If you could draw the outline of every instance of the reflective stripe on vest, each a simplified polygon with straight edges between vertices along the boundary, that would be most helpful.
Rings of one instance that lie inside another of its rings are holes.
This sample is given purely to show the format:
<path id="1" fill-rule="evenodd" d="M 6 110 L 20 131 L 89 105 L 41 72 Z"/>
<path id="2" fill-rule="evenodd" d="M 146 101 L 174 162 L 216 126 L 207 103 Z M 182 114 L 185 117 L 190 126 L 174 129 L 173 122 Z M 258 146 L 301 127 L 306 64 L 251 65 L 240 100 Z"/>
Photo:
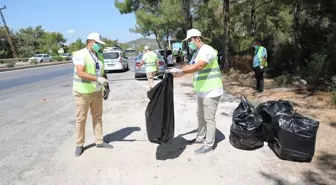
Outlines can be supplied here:
<path id="1" fill-rule="evenodd" d="M 157 71 L 157 59 L 158 59 L 156 54 L 153 52 L 151 51 L 145 54 L 147 55 L 146 58 L 145 64 L 146 68 L 146 72 L 152 72 Z"/>
<path id="2" fill-rule="evenodd" d="M 96 83 L 98 82 L 92 82 L 88 80 L 80 78 L 77 74 L 76 69 L 76 67 L 74 67 L 74 73 L 73 86 L 73 90 L 83 94 L 92 93 L 96 91 Z M 96 76 L 96 63 L 88 52 L 86 48 L 75 53 L 78 55 L 82 55 L 83 59 L 84 57 L 85 65 L 85 72 L 92 75 Z M 97 58 L 102 62 L 101 71 L 102 76 L 104 73 L 104 62 L 103 58 L 101 54 L 100 55 L 99 53 Z"/>
<path id="3" fill-rule="evenodd" d="M 194 90 L 197 92 L 208 92 L 215 89 L 223 88 L 223 86 L 221 78 L 221 74 L 219 66 L 217 61 L 217 57 L 213 57 L 215 58 L 201 70 L 195 73 L 193 80 Z M 217 56 L 217 52 L 214 48 L 213 51 L 215 55 L 213 56 Z M 199 60 L 199 56 L 196 57 L 196 62 L 200 61 Z M 211 46 L 206 46 L 209 47 Z"/>
<path id="4" fill-rule="evenodd" d="M 268 65 L 267 59 L 264 64 L 264 66 L 262 62 L 263 60 L 262 54 L 264 49 L 267 50 L 262 46 L 261 45 L 258 49 L 257 53 L 259 60 L 259 65 L 265 67 L 269 66 Z"/>

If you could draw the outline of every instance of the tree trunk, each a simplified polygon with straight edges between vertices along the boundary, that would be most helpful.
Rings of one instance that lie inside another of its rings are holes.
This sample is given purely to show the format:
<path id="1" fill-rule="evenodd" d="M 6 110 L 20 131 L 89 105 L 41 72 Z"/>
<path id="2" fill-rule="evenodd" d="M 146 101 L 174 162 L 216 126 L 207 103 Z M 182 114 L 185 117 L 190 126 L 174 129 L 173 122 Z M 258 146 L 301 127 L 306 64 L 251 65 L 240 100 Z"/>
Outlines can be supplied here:
<path id="1" fill-rule="evenodd" d="M 154 33 L 155 37 L 158 44 L 160 50 L 162 48 L 160 42 L 160 40 L 157 33 L 155 31 Z"/>
<path id="2" fill-rule="evenodd" d="M 185 20 L 182 28 L 183 32 L 184 33 L 186 34 L 188 29 L 191 29 L 192 27 L 192 16 L 190 11 L 191 5 L 191 1 L 189 0 L 181 0 L 180 3 L 181 1 L 182 10 L 182 14 Z M 189 56 L 189 51 L 187 42 L 184 43 L 184 48 L 188 49 L 187 50 L 187 56 Z"/>
<path id="3" fill-rule="evenodd" d="M 221 64 L 222 69 L 224 70 L 225 64 L 228 64 L 228 52 L 229 34 L 229 0 L 224 0 L 223 5 L 224 24 L 223 35 L 223 54 Z M 228 67 L 231 67 L 230 63 Z"/>
<path id="4" fill-rule="evenodd" d="M 294 43 L 295 59 L 293 69 L 294 69 L 294 73 L 297 73 L 299 70 L 300 63 L 301 57 L 301 51 L 302 49 L 300 43 L 299 31 L 299 27 L 300 21 L 299 23 L 300 13 L 300 1 L 297 1 L 297 2 L 293 4 L 293 14 L 294 18 L 293 27 L 293 33 L 294 39 L 293 37 Z"/>
<path id="5" fill-rule="evenodd" d="M 255 13 L 256 9 L 255 11 L 256 8 L 254 3 L 251 8 L 250 15 L 251 13 L 250 17 L 251 15 L 250 24 L 250 34 L 252 37 L 255 36 L 255 18 L 256 20 L 255 15 L 256 17 Z"/>

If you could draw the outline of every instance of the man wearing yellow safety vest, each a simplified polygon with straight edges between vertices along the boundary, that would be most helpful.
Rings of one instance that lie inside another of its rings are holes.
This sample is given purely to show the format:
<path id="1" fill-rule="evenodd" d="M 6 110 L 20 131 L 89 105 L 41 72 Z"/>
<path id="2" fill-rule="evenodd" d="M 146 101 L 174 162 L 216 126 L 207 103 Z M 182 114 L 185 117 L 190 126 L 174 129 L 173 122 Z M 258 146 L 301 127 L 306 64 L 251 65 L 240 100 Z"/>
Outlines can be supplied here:
<path id="1" fill-rule="evenodd" d="M 191 143 L 203 143 L 203 146 L 195 151 L 195 154 L 204 154 L 212 151 L 215 143 L 216 123 L 215 118 L 217 110 L 218 103 L 220 98 L 224 91 L 222 82 L 220 69 L 218 63 L 217 51 L 209 45 L 203 43 L 203 39 L 200 31 L 195 29 L 191 29 L 187 31 L 187 36 L 184 41 L 188 40 L 189 48 L 196 51 L 191 60 L 191 65 L 186 66 L 181 69 L 175 68 L 168 70 L 168 72 L 173 74 L 175 77 L 182 76 L 187 73 L 194 73 L 193 78 L 193 87 L 197 94 L 198 100 L 198 108 L 197 112 L 198 120 L 198 131 L 197 136 L 195 139 L 188 141 Z"/>
<path id="2" fill-rule="evenodd" d="M 252 44 L 252 47 L 255 49 L 253 61 L 253 69 L 255 73 L 256 83 L 256 90 L 259 92 L 263 92 L 264 88 L 264 70 L 267 66 L 267 49 L 262 46 L 261 45 L 261 41 L 257 40 Z"/>
<path id="3" fill-rule="evenodd" d="M 87 40 L 86 47 L 74 53 L 73 61 L 74 65 L 73 93 L 76 105 L 76 139 L 77 137 L 75 155 L 78 157 L 83 153 L 84 149 L 83 147 L 85 139 L 85 127 L 89 108 L 91 112 L 96 146 L 98 148 L 113 148 L 111 145 L 103 141 L 102 125 L 103 103 L 103 89 L 104 91 L 104 99 L 107 99 L 109 94 L 108 81 L 104 69 L 104 59 L 99 51 L 102 44 L 106 44 L 101 39 L 101 35 L 98 33 L 92 33 L 88 35 Z"/>
<path id="4" fill-rule="evenodd" d="M 139 68 L 140 70 L 143 64 L 145 64 L 146 69 L 146 73 L 148 81 L 149 89 L 150 91 L 154 86 L 154 78 L 158 69 L 159 63 L 158 56 L 152 51 L 151 50 L 149 46 L 145 46 L 144 49 L 144 54 L 140 63 Z"/>

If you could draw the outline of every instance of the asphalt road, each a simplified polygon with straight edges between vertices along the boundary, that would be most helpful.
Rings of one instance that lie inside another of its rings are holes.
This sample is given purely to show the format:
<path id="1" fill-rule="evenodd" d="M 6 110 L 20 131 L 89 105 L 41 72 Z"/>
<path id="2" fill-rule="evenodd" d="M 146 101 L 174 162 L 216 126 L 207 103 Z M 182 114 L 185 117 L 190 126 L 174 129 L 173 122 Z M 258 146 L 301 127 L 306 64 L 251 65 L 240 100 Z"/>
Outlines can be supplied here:
<path id="1" fill-rule="evenodd" d="M 72 75 L 73 73 L 73 64 L 69 63 L 71 64 L 56 65 L 52 66 L 41 67 L 29 69 L 18 70 L 5 72 L 1 72 L 0 75 L 0 90 L 10 89 L 13 88 L 25 85 L 42 82 L 43 81 L 53 80 L 54 78 L 61 77 L 68 77 Z"/>
<path id="2" fill-rule="evenodd" d="M 73 134 L 74 126 L 74 108 L 72 95 L 73 64 L 64 64 L 60 65 L 4 72 L 0 72 L 0 157 L 0 184 L 18 184 L 23 174 L 35 165 L 47 163 L 57 150 L 58 145 Z M 133 80 L 133 60 L 130 60 L 130 71 L 125 73 L 108 73 L 111 83 L 117 79 L 124 80 Z"/>

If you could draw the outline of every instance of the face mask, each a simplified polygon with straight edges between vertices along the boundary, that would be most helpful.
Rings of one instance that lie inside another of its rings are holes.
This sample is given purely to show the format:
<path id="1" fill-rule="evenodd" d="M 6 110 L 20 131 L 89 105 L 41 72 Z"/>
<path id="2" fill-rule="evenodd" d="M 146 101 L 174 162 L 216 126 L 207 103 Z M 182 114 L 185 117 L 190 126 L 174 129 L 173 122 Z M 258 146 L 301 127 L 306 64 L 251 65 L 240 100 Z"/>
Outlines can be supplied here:
<path id="1" fill-rule="evenodd" d="M 254 48 L 257 49 L 260 47 L 257 45 L 255 45 Z"/>
<path id="2" fill-rule="evenodd" d="M 197 50 L 197 47 L 195 43 L 193 42 L 189 42 L 188 45 L 191 50 Z"/>
<path id="3" fill-rule="evenodd" d="M 96 43 L 95 42 L 92 48 L 94 51 L 98 52 L 100 49 L 100 45 Z"/>

